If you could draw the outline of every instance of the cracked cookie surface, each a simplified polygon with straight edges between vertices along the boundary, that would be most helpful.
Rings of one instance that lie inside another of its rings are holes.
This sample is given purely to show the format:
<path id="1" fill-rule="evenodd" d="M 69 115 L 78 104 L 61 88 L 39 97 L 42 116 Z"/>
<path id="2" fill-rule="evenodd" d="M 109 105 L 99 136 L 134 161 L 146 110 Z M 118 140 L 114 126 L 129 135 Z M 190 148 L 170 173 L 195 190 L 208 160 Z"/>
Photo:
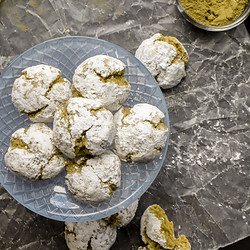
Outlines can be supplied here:
<path id="1" fill-rule="evenodd" d="M 101 154 L 112 144 L 115 133 L 115 129 L 113 121 L 113 116 L 111 112 L 103 107 L 99 101 L 80 97 L 74 97 L 69 99 L 65 106 L 58 108 L 55 114 L 53 126 L 53 136 L 55 144 L 62 152 L 70 158 L 73 158 L 77 156 L 82 156 L 86 154 L 99 155 Z"/>
<path id="2" fill-rule="evenodd" d="M 186 74 L 185 67 L 188 61 L 188 56 L 187 52 L 179 40 L 174 37 L 168 36 L 164 36 L 161 34 L 157 33 L 150 38 L 143 41 L 135 52 L 135 56 L 144 64 L 155 78 L 161 88 L 165 89 L 173 87 L 177 85 Z"/>
<path id="3" fill-rule="evenodd" d="M 127 98 L 130 92 L 131 86 L 127 81 L 124 76 L 125 68 L 125 64 L 121 61 L 115 58 L 109 56 L 103 55 L 97 55 L 87 59 L 79 65 L 75 71 L 73 78 L 73 82 L 72 87 L 73 96 L 80 96 L 91 99 L 95 99 L 100 101 L 104 107 L 112 111 L 118 110 L 121 106 L 121 105 Z"/>
<path id="4" fill-rule="evenodd" d="M 8 167 L 15 173 L 29 180 L 48 179 L 52 178 L 59 174 L 65 166 L 65 162 L 64 158 L 62 154 L 55 146 L 53 142 L 53 133 L 51 129 L 46 125 L 42 123 L 32 124 L 26 128 L 21 128 L 14 132 L 12 135 L 9 149 L 5 156 L 5 162 Z"/>
<path id="5" fill-rule="evenodd" d="M 63 104 L 70 98 L 71 94 L 71 86 L 70 82 L 66 79 L 61 77 L 61 71 L 58 69 L 51 66 L 41 64 L 24 69 L 21 76 L 15 80 L 12 90 L 12 101 L 14 105 L 18 110 L 20 112 L 28 114 L 31 121 L 36 122 L 52 122 L 53 120 L 54 113 L 57 107 Z"/>
<path id="6" fill-rule="evenodd" d="M 121 163 L 119 157 L 111 151 L 107 151 L 99 156 L 93 157 L 83 157 L 75 161 L 71 160 L 67 160 L 67 168 L 66 166 L 67 174 L 65 180 L 69 190 L 71 191 L 74 197 L 82 201 L 88 201 L 99 202 L 104 200 L 112 196 L 114 190 L 115 190 L 120 186 L 121 180 Z"/>
<path id="7" fill-rule="evenodd" d="M 118 111 L 114 114 L 114 120 L 116 128 L 116 133 L 114 141 L 114 149 L 118 156 L 123 160 L 130 162 L 144 162 L 152 160 L 159 156 L 161 153 L 161 148 L 165 145 L 168 133 L 168 129 L 163 121 L 165 117 L 162 111 L 161 111 L 155 106 L 145 103 L 140 103 L 131 108 L 127 108 L 123 107 Z"/>
<path id="8" fill-rule="evenodd" d="M 117 229 L 115 225 L 109 224 L 105 221 L 101 219 L 101 220 L 92 221 L 86 222 L 65 222 L 65 238 L 67 245 L 70 250 L 90 250 L 88 249 L 97 250 L 109 250 L 114 243 L 116 239 L 117 233 Z"/>

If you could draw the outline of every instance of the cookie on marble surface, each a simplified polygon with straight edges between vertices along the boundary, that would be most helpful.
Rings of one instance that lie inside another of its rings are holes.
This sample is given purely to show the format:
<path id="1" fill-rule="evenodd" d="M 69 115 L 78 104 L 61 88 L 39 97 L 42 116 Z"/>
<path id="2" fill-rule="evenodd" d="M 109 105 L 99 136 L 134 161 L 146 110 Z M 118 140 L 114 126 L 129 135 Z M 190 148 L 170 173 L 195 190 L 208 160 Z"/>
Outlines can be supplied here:
<path id="1" fill-rule="evenodd" d="M 52 122 L 55 111 L 57 107 L 64 104 L 71 96 L 71 86 L 70 82 L 66 79 L 61 77 L 61 71 L 54 67 L 46 65 L 41 64 L 24 69 L 21 76 L 15 80 L 12 90 L 12 101 L 14 105 L 18 110 L 20 112 L 28 114 L 31 121 L 36 122 Z"/>
<path id="2" fill-rule="evenodd" d="M 173 222 L 169 221 L 165 212 L 159 205 L 154 204 L 148 207 L 144 212 L 141 218 L 141 226 L 140 231 L 142 239 L 146 246 L 139 248 L 140 250 L 147 249 L 151 250 L 156 249 L 168 249 L 191 250 L 191 246 L 188 240 L 185 235 L 181 235 L 179 238 L 175 238 L 174 233 L 174 227 Z"/>
<path id="3" fill-rule="evenodd" d="M 91 99 L 95 99 L 100 101 L 104 107 L 112 111 L 118 110 L 121 106 L 121 105 L 127 98 L 130 92 L 131 86 L 127 81 L 124 76 L 125 68 L 125 64 L 121 61 L 115 58 L 105 55 L 97 55 L 87 59 L 79 65 L 75 71 L 73 78 L 72 91 L 74 96 L 80 96 Z"/>
<path id="4" fill-rule="evenodd" d="M 53 142 L 53 133 L 51 129 L 46 125 L 42 123 L 35 123 L 26 128 L 21 128 L 14 132 L 12 135 L 9 149 L 5 155 L 5 162 L 8 167 L 15 173 L 29 180 L 48 179 L 52 178 L 59 174 L 65 166 L 65 162 L 64 158 L 62 154 L 55 146 Z"/>
<path id="5" fill-rule="evenodd" d="M 137 200 L 127 207 L 128 208 L 123 209 L 117 213 L 110 216 L 104 219 L 106 220 L 118 227 L 123 227 L 129 224 L 133 219 L 136 213 L 138 206 L 139 201 L 137 198 Z"/>
<path id="6" fill-rule="evenodd" d="M 72 192 L 73 196 L 81 201 L 87 201 L 100 202 L 112 196 L 114 190 L 115 190 L 120 186 L 121 180 L 121 162 L 118 156 L 111 151 L 107 151 L 99 156 L 89 158 L 87 157 L 83 157 L 75 161 L 71 160 L 67 160 L 67 168 L 66 166 L 67 174 L 65 180 L 69 190 Z"/>
<path id="7" fill-rule="evenodd" d="M 187 52 L 179 40 L 174 37 L 168 36 L 164 36 L 161 34 L 157 33 L 150 38 L 143 41 L 135 52 L 135 56 L 144 64 L 155 78 L 161 88 L 165 89 L 173 87 L 177 85 L 186 74 L 185 67 L 188 61 L 188 56 Z"/>
<path id="8" fill-rule="evenodd" d="M 70 250 L 90 250 L 88 249 L 97 250 L 109 250 L 114 243 L 116 239 L 117 233 L 117 229 L 115 225 L 109 224 L 109 226 L 105 220 L 95 220 L 97 221 L 81 222 L 65 222 L 65 238 L 67 245 Z"/>
<path id="9" fill-rule="evenodd" d="M 103 107 L 99 101 L 80 97 L 74 97 L 69 99 L 65 106 L 58 108 L 55 114 L 53 126 L 53 136 L 55 144 L 62 152 L 70 158 L 73 158 L 77 156 L 82 156 L 86 154 L 99 155 L 106 151 L 106 148 L 112 144 L 115 133 L 115 129 L 113 120 L 113 116 L 111 112 Z"/>
<path id="10" fill-rule="evenodd" d="M 123 107 L 118 111 L 114 114 L 114 120 L 116 128 L 116 133 L 114 141 L 114 149 L 118 156 L 122 159 L 129 162 L 144 162 L 152 160 L 159 156 L 162 148 L 165 144 L 167 139 L 168 131 L 167 127 L 163 121 L 165 117 L 163 112 L 155 106 L 145 103 L 140 103 L 131 108 L 127 108 Z"/>

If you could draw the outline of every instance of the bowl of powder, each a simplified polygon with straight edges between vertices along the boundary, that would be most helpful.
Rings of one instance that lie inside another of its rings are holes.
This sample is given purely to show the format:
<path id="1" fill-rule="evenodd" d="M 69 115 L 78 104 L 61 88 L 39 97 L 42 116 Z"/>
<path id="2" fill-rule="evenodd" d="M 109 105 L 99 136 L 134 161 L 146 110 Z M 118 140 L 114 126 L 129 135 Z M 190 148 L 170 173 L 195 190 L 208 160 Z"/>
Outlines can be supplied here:
<path id="1" fill-rule="evenodd" d="M 249 0 L 176 0 L 178 9 L 187 21 L 200 28 L 209 31 L 223 31 L 231 29 L 237 26 L 246 20 L 250 13 L 250 4 Z"/>

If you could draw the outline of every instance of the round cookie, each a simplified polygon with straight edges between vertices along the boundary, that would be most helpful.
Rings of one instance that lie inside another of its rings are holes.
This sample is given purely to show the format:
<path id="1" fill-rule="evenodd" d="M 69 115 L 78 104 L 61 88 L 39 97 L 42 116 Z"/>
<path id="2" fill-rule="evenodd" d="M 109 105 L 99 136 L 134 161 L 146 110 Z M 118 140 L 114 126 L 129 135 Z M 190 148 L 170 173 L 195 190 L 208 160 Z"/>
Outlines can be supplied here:
<path id="1" fill-rule="evenodd" d="M 8 151 L 5 155 L 5 162 L 8 167 L 15 173 L 29 180 L 48 179 L 52 178 L 59 174 L 65 166 L 65 161 L 63 156 L 61 152 L 54 146 L 53 139 L 53 133 L 51 129 L 46 125 L 42 123 L 32 124 L 26 128 L 21 128 L 16 131 L 12 134 L 10 145 Z"/>
<path id="2" fill-rule="evenodd" d="M 186 74 L 185 67 L 188 61 L 188 56 L 187 52 L 181 43 L 175 37 L 167 36 L 157 33 L 150 38 L 143 41 L 135 52 L 135 56 L 144 64 L 155 78 L 161 88 L 165 89 L 173 87 L 177 85 Z"/>
<path id="3" fill-rule="evenodd" d="M 104 107 L 112 111 L 118 110 L 121 106 L 121 105 L 127 98 L 130 92 L 131 86 L 126 80 L 124 76 L 125 68 L 125 64 L 121 61 L 115 58 L 105 55 L 97 55 L 87 59 L 79 65 L 75 71 L 73 78 L 73 82 L 72 87 L 73 96 L 80 96 L 91 99 L 95 99 L 100 101 Z"/>
<path id="4" fill-rule="evenodd" d="M 133 108 L 128 108 L 122 107 L 114 116 L 114 120 L 116 128 L 116 134 L 114 142 L 114 149 L 118 156 L 122 159 L 129 162 L 143 162 L 153 160 L 161 154 L 161 148 L 165 145 L 168 133 L 168 128 L 163 122 L 165 117 L 162 111 L 161 111 L 155 106 L 145 103 L 136 104 Z"/>
<path id="5" fill-rule="evenodd" d="M 112 144 L 115 133 L 115 129 L 113 121 L 113 116 L 111 112 L 103 107 L 99 101 L 95 100 L 78 97 L 70 98 L 64 107 L 59 107 L 55 114 L 53 126 L 53 136 L 55 144 L 64 154 L 71 158 L 78 156 L 82 156 L 85 154 L 100 155 Z"/>
<path id="6" fill-rule="evenodd" d="M 65 222 L 65 238 L 67 245 L 70 250 L 86 250 L 90 249 L 95 250 L 109 250 L 114 243 L 116 239 L 117 233 L 117 229 L 115 225 L 109 224 L 109 225 L 103 220 L 96 220 L 98 221 L 80 222 Z"/>
<path id="7" fill-rule="evenodd" d="M 65 181 L 69 189 L 72 193 L 74 197 L 82 201 L 87 201 L 100 202 L 112 196 L 114 190 L 115 190 L 120 186 L 121 178 L 121 163 L 119 157 L 111 151 L 107 151 L 101 155 L 92 158 L 82 157 L 76 161 L 70 160 L 67 161 L 67 174 L 65 178 Z"/>
<path id="8" fill-rule="evenodd" d="M 117 213 L 110 216 L 104 219 L 106 220 L 118 227 L 123 227 L 127 225 L 131 222 L 134 217 L 138 207 L 139 200 L 137 199 L 136 201 L 124 209 L 123 209 Z"/>
<path id="9" fill-rule="evenodd" d="M 28 114 L 31 121 L 36 122 L 52 122 L 55 111 L 57 107 L 65 103 L 71 96 L 71 89 L 70 82 L 66 79 L 61 77 L 61 71 L 58 69 L 51 66 L 45 65 L 38 65 L 30 67 L 23 70 L 21 76 L 15 80 L 12 90 L 12 101 L 14 105 L 18 110 L 20 112 Z"/>
<path id="10" fill-rule="evenodd" d="M 142 238 L 143 242 L 148 246 L 144 247 L 146 248 L 142 247 L 138 249 L 147 249 L 151 250 L 156 249 L 172 249 L 191 250 L 191 246 L 188 240 L 185 235 L 181 235 L 179 238 L 175 238 L 174 233 L 174 227 L 173 222 L 169 221 L 165 212 L 159 205 L 154 204 L 148 207 L 144 212 L 141 218 L 141 226 L 140 231 Z"/>

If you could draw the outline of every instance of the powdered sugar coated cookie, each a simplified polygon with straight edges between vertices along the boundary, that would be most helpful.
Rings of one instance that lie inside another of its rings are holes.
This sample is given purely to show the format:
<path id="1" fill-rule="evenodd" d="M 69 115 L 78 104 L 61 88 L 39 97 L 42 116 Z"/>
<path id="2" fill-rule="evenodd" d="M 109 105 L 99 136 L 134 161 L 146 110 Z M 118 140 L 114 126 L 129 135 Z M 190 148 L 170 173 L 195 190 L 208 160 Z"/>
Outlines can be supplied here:
<path id="1" fill-rule="evenodd" d="M 110 216 L 104 219 L 106 220 L 118 227 L 123 227 L 127 225 L 132 221 L 135 216 L 138 206 L 139 201 L 137 198 L 137 200 L 127 207 L 123 209 L 117 213 Z"/>
<path id="2" fill-rule="evenodd" d="M 136 51 L 135 55 L 148 69 L 158 82 L 160 87 L 164 89 L 170 88 L 176 86 L 186 74 L 185 67 L 188 61 L 188 56 L 187 52 L 181 43 L 174 37 L 168 36 L 164 36 L 158 33 L 149 38 L 143 41 L 140 45 Z"/>
<path id="3" fill-rule="evenodd" d="M 31 124 L 29 127 L 19 129 L 12 134 L 10 146 L 5 156 L 5 162 L 8 167 L 15 173 L 27 179 L 32 180 L 45 179 L 49 179 L 54 177 L 61 172 L 65 165 L 65 161 L 63 156 L 61 152 L 54 146 L 53 139 L 53 133 L 51 129 L 46 125 L 42 123 Z"/>
<path id="4" fill-rule="evenodd" d="M 115 189 L 120 186 L 121 178 L 121 163 L 119 157 L 115 155 L 112 151 L 107 151 L 101 155 L 94 157 L 89 159 L 84 157 L 75 161 L 68 160 L 67 167 L 66 183 L 69 189 L 73 194 L 76 198 L 82 201 L 88 201 L 99 202 L 104 200 L 110 197 Z"/>
<path id="5" fill-rule="evenodd" d="M 72 90 L 74 96 L 81 96 L 86 98 L 95 99 L 100 101 L 104 107 L 112 111 L 118 110 L 121 106 L 121 105 L 127 98 L 130 92 L 131 86 L 126 80 L 124 76 L 125 68 L 125 64 L 121 61 L 115 58 L 109 56 L 103 55 L 97 55 L 87 59 L 78 66 L 73 77 L 73 81 Z"/>
<path id="6" fill-rule="evenodd" d="M 115 133 L 115 129 L 113 121 L 113 116 L 111 112 L 103 107 L 99 101 L 95 100 L 78 97 L 74 97 L 69 100 L 64 107 L 58 108 L 56 112 L 53 127 L 53 136 L 55 144 L 64 154 L 71 158 L 72 158 L 86 154 L 101 155 L 106 149 L 106 148 L 112 144 Z"/>
<path id="7" fill-rule="evenodd" d="M 71 96 L 71 91 L 70 82 L 66 79 L 61 78 L 61 71 L 54 67 L 46 65 L 37 65 L 35 66 L 29 67 L 23 70 L 21 76 L 15 80 L 12 90 L 12 100 L 14 105 L 18 110 L 20 112 L 28 114 L 29 118 L 34 122 L 52 122 L 53 120 L 54 113 L 57 107 L 64 104 Z"/>
<path id="8" fill-rule="evenodd" d="M 165 145 L 167 137 L 168 131 L 167 127 L 163 122 L 165 115 L 157 107 L 146 103 L 140 103 L 131 108 L 127 108 L 123 107 L 114 115 L 114 120 L 116 128 L 116 134 L 114 142 L 114 149 L 118 156 L 122 159 L 126 161 L 150 161 L 159 156 L 161 152 L 161 148 Z"/>
<path id="9" fill-rule="evenodd" d="M 109 250 L 114 243 L 116 239 L 117 233 L 117 227 L 111 224 L 107 225 L 106 221 L 102 220 L 96 220 L 98 221 L 80 222 L 65 222 L 65 238 L 67 245 L 70 250 L 86 250 L 90 249 L 95 250 Z"/>

